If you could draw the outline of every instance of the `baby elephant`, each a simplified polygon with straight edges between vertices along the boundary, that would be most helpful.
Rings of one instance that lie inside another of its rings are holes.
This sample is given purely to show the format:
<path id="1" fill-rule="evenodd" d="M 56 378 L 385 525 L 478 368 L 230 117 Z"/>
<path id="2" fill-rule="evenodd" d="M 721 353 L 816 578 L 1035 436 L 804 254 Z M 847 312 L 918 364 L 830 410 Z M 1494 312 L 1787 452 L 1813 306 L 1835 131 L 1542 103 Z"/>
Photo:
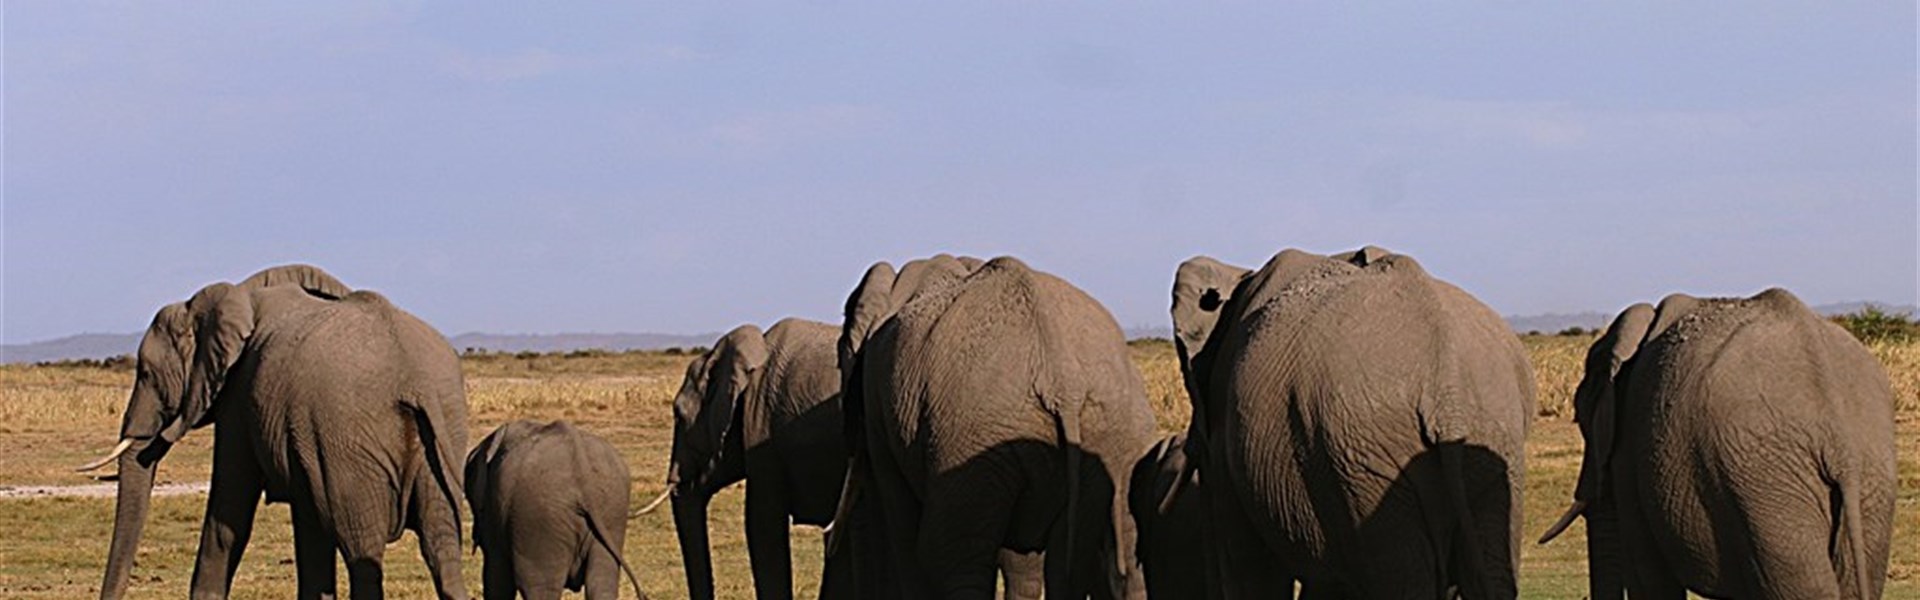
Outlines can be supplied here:
<path id="1" fill-rule="evenodd" d="M 521 419 L 501 426 L 469 453 L 465 468 L 466 492 L 473 514 L 475 544 L 485 553 L 484 586 L 485 598 L 510 600 L 517 594 L 530 600 L 561 597 L 561 590 L 584 591 L 588 599 L 617 599 L 620 572 L 624 572 L 639 598 L 647 598 L 619 552 L 623 545 L 630 492 L 628 467 L 615 449 L 604 440 L 563 421 L 544 424 Z"/>

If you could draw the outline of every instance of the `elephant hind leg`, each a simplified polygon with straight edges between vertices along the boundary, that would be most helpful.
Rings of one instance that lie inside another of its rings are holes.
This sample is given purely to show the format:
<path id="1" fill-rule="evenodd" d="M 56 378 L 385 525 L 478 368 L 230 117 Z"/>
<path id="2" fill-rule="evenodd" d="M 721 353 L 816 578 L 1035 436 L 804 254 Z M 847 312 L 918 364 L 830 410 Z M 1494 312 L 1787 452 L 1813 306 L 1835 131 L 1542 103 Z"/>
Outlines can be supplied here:
<path id="1" fill-rule="evenodd" d="M 417 533 L 422 557 L 427 567 L 439 598 L 443 600 L 463 600 L 468 597 L 462 572 L 461 547 L 458 518 L 455 511 L 430 477 L 421 477 L 416 479 L 411 501 L 412 527 Z"/>
<path id="2" fill-rule="evenodd" d="M 594 543 L 585 561 L 584 570 L 584 595 L 586 600 L 618 600 L 623 586 L 621 568 L 608 551 Z"/>
<path id="3" fill-rule="evenodd" d="M 371 556 L 360 552 L 358 556 L 348 556 L 345 560 L 349 576 L 349 592 L 352 600 L 382 600 L 384 596 L 383 582 L 384 578 L 383 560 L 376 551 Z"/>
<path id="4" fill-rule="evenodd" d="M 1007 535 L 1015 500 L 1013 490 L 1018 489 L 1004 481 L 974 477 L 946 477 L 930 482 L 920 526 L 920 535 L 916 550 L 928 579 L 940 598 L 994 600 L 1000 550 Z"/>
<path id="5" fill-rule="evenodd" d="M 337 565 L 335 555 L 336 540 L 332 533 L 321 523 L 312 507 L 302 507 L 297 505 L 292 509 L 297 572 L 298 599 L 305 600 L 333 599 L 337 593 Z"/>

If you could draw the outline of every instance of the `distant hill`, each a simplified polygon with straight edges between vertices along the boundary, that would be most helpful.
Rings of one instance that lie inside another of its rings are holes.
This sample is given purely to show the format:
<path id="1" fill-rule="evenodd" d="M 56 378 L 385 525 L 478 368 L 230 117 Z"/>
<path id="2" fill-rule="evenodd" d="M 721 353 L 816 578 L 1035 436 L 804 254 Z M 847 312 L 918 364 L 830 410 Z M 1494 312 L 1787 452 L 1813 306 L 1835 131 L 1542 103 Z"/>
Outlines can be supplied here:
<path id="1" fill-rule="evenodd" d="M 710 346 L 721 334 L 600 333 L 504 334 L 474 332 L 457 335 L 448 341 L 456 351 L 475 349 L 500 352 L 560 352 L 583 349 L 624 350 L 656 350 Z M 98 359 L 133 353 L 137 348 L 142 332 L 119 334 L 87 333 L 32 343 L 0 345 L 0 363 L 10 364 L 79 359 Z M 1508 316 L 1506 320 L 1515 332 L 1555 333 L 1573 327 L 1592 329 L 1605 327 L 1613 314 L 1590 312 Z M 1888 312 L 1912 316 L 1920 312 L 1915 306 L 1860 302 L 1846 302 L 1815 306 L 1813 310 L 1825 316 L 1859 311 L 1870 303 Z M 1172 329 L 1166 326 L 1138 325 L 1123 330 L 1128 338 L 1172 338 Z"/>
<path id="2" fill-rule="evenodd" d="M 472 349 L 500 352 L 549 352 L 594 349 L 619 351 L 628 350 L 659 350 L 676 347 L 710 346 L 721 334 L 678 335 L 674 334 L 624 333 L 500 334 L 475 332 L 458 335 L 449 340 L 451 347 L 460 352 Z M 81 359 L 99 359 L 135 353 L 143 333 L 121 334 L 83 334 L 37 342 L 0 346 L 0 363 L 9 364 Z"/>
<path id="3" fill-rule="evenodd" d="M 669 348 L 686 348 L 711 346 L 722 334 L 716 333 L 689 335 L 646 333 L 572 333 L 550 334 L 499 334 L 472 332 L 454 336 L 449 341 L 456 351 L 464 352 L 471 348 L 499 352 L 560 352 L 585 349 L 595 349 L 616 351 L 633 350 L 661 350 Z"/>
<path id="4" fill-rule="evenodd" d="M 143 333 L 120 334 L 88 333 L 32 343 L 0 345 L 0 364 L 26 363 L 75 359 L 98 359 L 121 355 L 130 355 L 136 351 Z"/>

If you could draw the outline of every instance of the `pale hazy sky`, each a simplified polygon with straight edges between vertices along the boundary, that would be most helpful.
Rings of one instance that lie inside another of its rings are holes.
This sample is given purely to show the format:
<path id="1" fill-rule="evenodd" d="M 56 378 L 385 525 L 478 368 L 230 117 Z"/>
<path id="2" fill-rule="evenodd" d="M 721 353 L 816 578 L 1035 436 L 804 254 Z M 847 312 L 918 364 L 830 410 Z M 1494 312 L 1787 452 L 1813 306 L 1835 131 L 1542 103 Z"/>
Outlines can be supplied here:
<path id="1" fill-rule="evenodd" d="M 83 332 L 137 332 L 161 305 L 277 262 L 314 262 L 355 286 L 380 290 L 446 332 L 714 331 L 791 314 L 835 321 L 845 294 L 868 264 L 944 251 L 1015 255 L 1084 287 L 1128 326 L 1164 324 L 1173 267 L 1196 252 L 1253 267 L 1284 246 L 1328 252 L 1374 243 L 1408 253 L 1505 314 L 1610 310 L 1675 291 L 1742 295 L 1779 284 L 1813 303 L 1853 300 L 1912 303 L 1916 297 L 1915 2 L 1324 3 L 911 3 L 824 2 L 499 6 L 508 3 L 171 3 L 11 2 L 5 6 L 4 341 L 17 343 Z"/>

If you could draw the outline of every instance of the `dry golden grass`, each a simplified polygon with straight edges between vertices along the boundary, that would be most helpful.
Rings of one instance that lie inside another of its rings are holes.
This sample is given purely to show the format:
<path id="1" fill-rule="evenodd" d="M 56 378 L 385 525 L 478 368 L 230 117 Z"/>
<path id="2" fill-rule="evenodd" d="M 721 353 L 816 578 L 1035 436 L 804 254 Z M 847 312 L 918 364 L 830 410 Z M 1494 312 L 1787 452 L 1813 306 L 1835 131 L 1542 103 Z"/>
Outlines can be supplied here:
<path id="1" fill-rule="evenodd" d="M 471 356 L 464 361 L 472 416 L 470 436 L 475 440 L 511 418 L 570 419 L 610 439 L 622 452 L 634 471 L 634 503 L 643 502 L 661 490 L 670 438 L 670 402 L 690 357 L 650 353 L 621 353 L 572 357 Z M 92 481 L 68 470 L 114 443 L 132 372 L 92 368 L 0 366 L 0 485 L 74 485 Z M 1 500 L 0 529 L 8 534 L 0 546 L 0 598 L 65 598 L 95 595 L 111 527 L 112 499 Z M 1527 538 L 1540 532 L 1566 506 L 1580 459 L 1581 439 L 1569 420 L 1571 395 L 1589 337 L 1530 336 L 1524 339 L 1539 382 L 1539 412 L 1528 437 Z M 1881 343 L 1872 347 L 1889 372 L 1899 395 L 1901 478 L 1889 598 L 1920 598 L 1920 414 L 1920 343 Z M 157 499 L 142 545 L 132 596 L 138 598 L 178 597 L 187 586 L 205 498 L 186 496 Z M 285 506 L 263 506 L 233 592 L 236 598 L 285 598 L 293 577 L 291 535 Z M 684 584 L 671 521 L 664 513 L 631 520 L 625 552 L 654 598 L 684 598 Z M 1584 538 L 1578 525 L 1552 545 L 1523 547 L 1523 598 L 1577 598 L 1584 595 Z M 711 519 L 719 596 L 748 599 L 752 594 L 741 523 L 742 488 L 735 486 L 714 501 Z M 1163 342 L 1137 342 L 1131 348 L 1164 432 L 1184 427 L 1189 410 L 1172 345 Z M 388 588 L 395 598 L 426 597 L 430 588 L 415 544 L 410 535 L 388 548 Z M 210 434 L 190 434 L 162 466 L 161 480 L 199 481 L 207 478 Z M 813 597 L 818 576 L 821 537 L 815 528 L 794 528 L 795 579 L 799 597 Z M 477 555 L 465 570 L 469 589 L 479 590 Z"/>

